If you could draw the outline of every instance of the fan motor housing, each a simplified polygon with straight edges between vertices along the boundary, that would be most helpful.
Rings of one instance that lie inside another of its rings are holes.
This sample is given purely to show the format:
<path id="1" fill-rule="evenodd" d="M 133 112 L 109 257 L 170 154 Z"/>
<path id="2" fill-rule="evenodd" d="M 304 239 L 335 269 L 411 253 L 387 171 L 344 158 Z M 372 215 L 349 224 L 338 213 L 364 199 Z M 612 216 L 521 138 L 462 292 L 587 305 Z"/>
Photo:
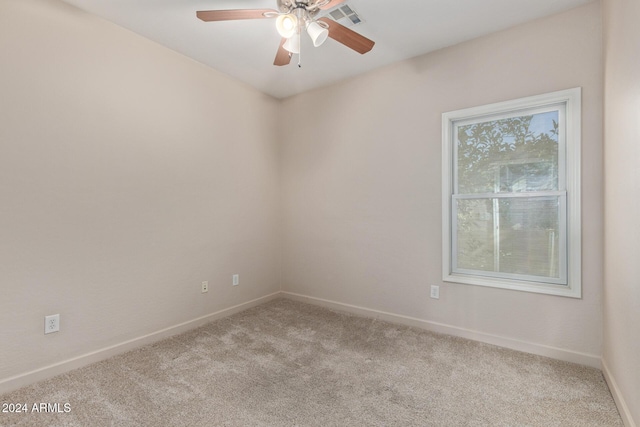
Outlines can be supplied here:
<path id="1" fill-rule="evenodd" d="M 285 13 L 290 13 L 293 9 L 300 8 L 308 10 L 311 9 L 317 9 L 319 4 L 323 4 L 328 3 L 328 1 L 322 0 L 277 0 L 277 8 L 280 12 Z"/>

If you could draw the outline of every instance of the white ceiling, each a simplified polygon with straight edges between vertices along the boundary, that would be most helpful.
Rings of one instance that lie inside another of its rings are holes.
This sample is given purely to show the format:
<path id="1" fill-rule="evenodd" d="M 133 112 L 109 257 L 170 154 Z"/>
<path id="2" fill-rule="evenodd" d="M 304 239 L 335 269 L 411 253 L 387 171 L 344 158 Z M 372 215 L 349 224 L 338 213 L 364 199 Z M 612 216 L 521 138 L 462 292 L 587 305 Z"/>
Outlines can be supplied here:
<path id="1" fill-rule="evenodd" d="M 322 46 L 314 48 L 308 38 L 303 38 L 302 53 L 302 68 L 296 67 L 297 57 L 293 58 L 290 65 L 282 67 L 272 65 L 280 40 L 273 19 L 214 22 L 202 22 L 195 16 L 196 10 L 239 9 L 276 9 L 276 0 L 63 0 L 69 3 L 159 43 L 244 82 L 274 97 L 282 98 L 322 86 L 401 60 L 419 55 L 587 3 L 593 0 L 350 0 L 346 3 L 359 14 L 364 22 L 351 28 L 376 42 L 372 52 L 361 55 L 330 39 Z"/>

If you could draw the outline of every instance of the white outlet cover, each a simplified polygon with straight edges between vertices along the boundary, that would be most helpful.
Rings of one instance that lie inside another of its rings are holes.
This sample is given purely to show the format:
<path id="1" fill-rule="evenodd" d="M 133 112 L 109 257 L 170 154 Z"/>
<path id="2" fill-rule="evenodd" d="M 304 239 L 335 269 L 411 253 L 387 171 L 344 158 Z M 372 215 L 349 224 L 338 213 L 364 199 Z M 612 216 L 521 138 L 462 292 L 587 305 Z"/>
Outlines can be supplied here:
<path id="1" fill-rule="evenodd" d="M 431 288 L 431 298 L 435 299 L 439 299 L 439 286 L 435 285 L 432 285 Z"/>
<path id="2" fill-rule="evenodd" d="M 47 334 L 57 332 L 60 330 L 60 314 L 57 314 L 53 315 L 45 316 L 45 328 L 44 333 Z"/>
<path id="3" fill-rule="evenodd" d="M 208 292 L 208 281 L 203 281 L 202 284 L 201 292 L 204 293 Z"/>
<path id="4" fill-rule="evenodd" d="M 239 274 L 235 274 L 234 276 L 233 274 L 233 286 L 238 286 L 239 284 Z"/>

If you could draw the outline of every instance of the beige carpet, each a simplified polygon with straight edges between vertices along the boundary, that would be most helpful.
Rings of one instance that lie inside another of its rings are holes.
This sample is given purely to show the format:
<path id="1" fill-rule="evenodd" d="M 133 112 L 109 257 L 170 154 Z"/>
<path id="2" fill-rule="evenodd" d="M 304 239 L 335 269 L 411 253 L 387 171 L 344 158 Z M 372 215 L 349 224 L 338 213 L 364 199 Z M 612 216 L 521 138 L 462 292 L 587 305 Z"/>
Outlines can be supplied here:
<path id="1" fill-rule="evenodd" d="M 30 411 L 34 402 L 69 404 L 69 413 L 0 414 L 0 424 L 5 426 L 417 426 L 621 426 L 622 422 L 601 373 L 597 370 L 465 340 L 374 320 L 340 314 L 321 308 L 287 300 L 277 300 L 200 328 L 0 397 L 0 402 L 28 403 Z"/>

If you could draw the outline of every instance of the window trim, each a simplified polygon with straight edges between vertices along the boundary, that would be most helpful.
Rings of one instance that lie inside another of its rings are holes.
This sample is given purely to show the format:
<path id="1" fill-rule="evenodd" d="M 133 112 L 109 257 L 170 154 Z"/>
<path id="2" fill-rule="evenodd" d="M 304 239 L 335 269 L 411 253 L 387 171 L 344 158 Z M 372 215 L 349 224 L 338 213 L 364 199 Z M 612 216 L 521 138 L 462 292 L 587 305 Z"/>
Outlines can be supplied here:
<path id="1" fill-rule="evenodd" d="M 442 261 L 442 281 L 475 285 L 578 298 L 582 298 L 581 273 L 581 140 L 581 87 L 571 89 L 443 113 L 442 118 Z M 453 211 L 455 160 L 454 124 L 467 120 L 477 120 L 489 115 L 491 120 L 500 115 L 506 116 L 516 115 L 519 111 L 558 106 L 564 105 L 566 124 L 565 151 L 560 150 L 558 158 L 560 171 L 564 163 L 565 173 L 559 173 L 559 180 L 566 179 L 566 216 L 567 220 L 566 233 L 566 267 L 567 285 L 549 284 L 536 281 L 489 277 L 483 275 L 452 273 L 452 249 L 453 225 L 455 221 L 452 216 Z"/>

